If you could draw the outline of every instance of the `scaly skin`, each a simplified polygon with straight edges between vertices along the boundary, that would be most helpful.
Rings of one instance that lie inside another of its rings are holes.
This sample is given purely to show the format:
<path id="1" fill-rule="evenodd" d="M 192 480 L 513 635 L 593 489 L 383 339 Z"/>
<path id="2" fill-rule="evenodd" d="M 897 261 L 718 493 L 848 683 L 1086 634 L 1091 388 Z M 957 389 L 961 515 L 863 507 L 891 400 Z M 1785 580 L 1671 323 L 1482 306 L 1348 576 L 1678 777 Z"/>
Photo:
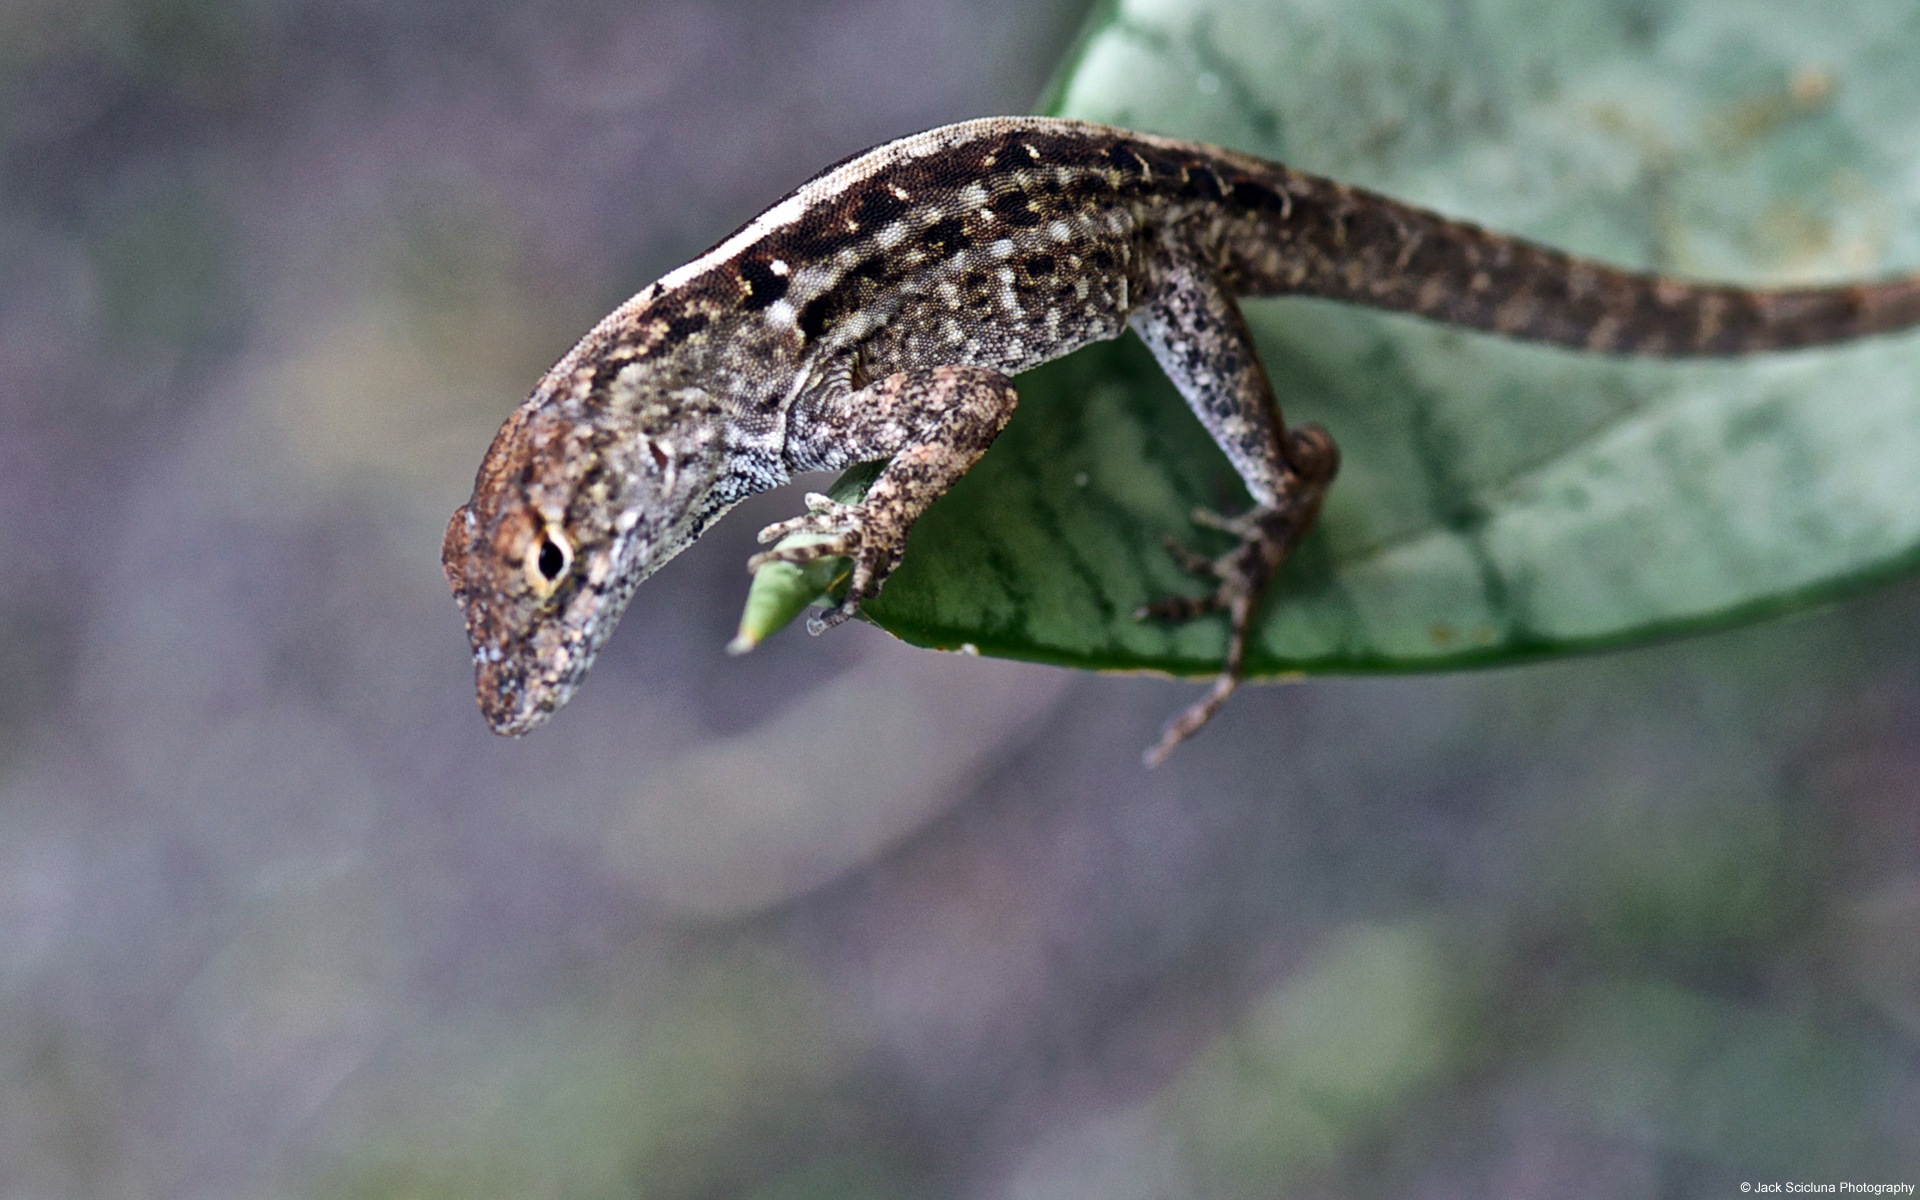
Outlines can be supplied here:
<path id="1" fill-rule="evenodd" d="M 479 703 L 495 732 L 520 735 L 542 723 L 572 695 L 638 584 L 737 502 L 803 471 L 888 461 L 863 503 L 843 507 L 809 496 L 809 515 L 765 530 L 763 541 L 800 528 L 828 536 L 806 549 L 778 548 L 754 561 L 845 555 L 855 562 L 849 594 L 822 624 L 839 623 L 882 587 L 919 515 L 984 453 L 1015 407 L 1011 375 L 1134 327 L 1243 478 L 1254 506 L 1236 519 L 1212 519 L 1241 542 L 1220 559 L 1181 558 L 1215 585 L 1210 595 L 1150 605 L 1142 614 L 1178 619 L 1225 611 L 1231 631 L 1226 667 L 1207 698 L 1171 722 L 1150 763 L 1201 727 L 1232 691 L 1261 591 L 1316 515 L 1339 458 L 1324 429 L 1285 426 L 1234 298 L 1307 294 L 1594 352 L 1671 356 L 1737 355 L 1847 340 L 1920 324 L 1920 276 L 1825 288 L 1746 290 L 1621 271 L 1228 150 L 1062 119 L 996 118 L 955 124 L 886 144 L 820 174 L 710 251 L 653 284 L 604 319 L 548 373 L 493 440 L 470 499 L 449 522 L 442 557 L 474 647 Z"/>

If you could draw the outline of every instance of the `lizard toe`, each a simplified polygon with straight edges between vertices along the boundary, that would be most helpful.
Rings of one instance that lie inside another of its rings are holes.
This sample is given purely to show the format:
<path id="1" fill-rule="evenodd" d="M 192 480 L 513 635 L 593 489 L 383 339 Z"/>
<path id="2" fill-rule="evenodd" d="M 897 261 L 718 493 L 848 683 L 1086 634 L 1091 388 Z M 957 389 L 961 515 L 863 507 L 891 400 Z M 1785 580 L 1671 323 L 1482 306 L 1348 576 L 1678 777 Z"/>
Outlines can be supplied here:
<path id="1" fill-rule="evenodd" d="M 1203 579 L 1214 579 L 1218 577 L 1219 571 L 1215 560 L 1193 550 L 1172 535 L 1162 535 L 1163 546 L 1182 571 Z"/>
<path id="2" fill-rule="evenodd" d="M 858 602 L 850 598 L 840 604 L 809 617 L 807 621 L 807 629 L 810 635 L 817 636 L 848 621 L 858 613 Z"/>
<path id="3" fill-rule="evenodd" d="M 845 532 L 835 535 L 777 545 L 754 555 L 748 561 L 748 572 L 753 572 L 770 563 L 781 562 L 802 566 L 822 558 L 851 557 L 858 549 L 860 543 L 857 533 Z"/>
<path id="4" fill-rule="evenodd" d="M 1221 590 L 1199 596 L 1170 596 L 1141 605 L 1134 612 L 1135 619 L 1168 622 L 1186 621 L 1221 610 L 1225 605 Z"/>

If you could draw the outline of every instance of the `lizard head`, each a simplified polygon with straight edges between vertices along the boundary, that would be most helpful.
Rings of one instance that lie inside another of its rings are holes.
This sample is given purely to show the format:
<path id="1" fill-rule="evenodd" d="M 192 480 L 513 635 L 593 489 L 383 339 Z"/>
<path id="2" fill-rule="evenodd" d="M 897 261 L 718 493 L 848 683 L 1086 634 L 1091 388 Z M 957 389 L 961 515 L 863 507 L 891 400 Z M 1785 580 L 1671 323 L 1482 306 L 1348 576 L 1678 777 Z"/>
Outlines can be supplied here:
<path id="1" fill-rule="evenodd" d="M 540 725 L 570 698 L 610 634 L 637 585 L 686 546 L 715 514 L 711 436 L 715 422 L 686 418 L 705 398 L 695 393 L 650 388 L 644 404 L 630 385 L 617 397 L 595 394 L 594 373 L 563 362 L 499 430 L 479 470 L 471 500 L 453 513 L 442 542 L 443 567 L 462 611 L 474 656 L 478 703 L 494 732 L 518 736 Z"/>

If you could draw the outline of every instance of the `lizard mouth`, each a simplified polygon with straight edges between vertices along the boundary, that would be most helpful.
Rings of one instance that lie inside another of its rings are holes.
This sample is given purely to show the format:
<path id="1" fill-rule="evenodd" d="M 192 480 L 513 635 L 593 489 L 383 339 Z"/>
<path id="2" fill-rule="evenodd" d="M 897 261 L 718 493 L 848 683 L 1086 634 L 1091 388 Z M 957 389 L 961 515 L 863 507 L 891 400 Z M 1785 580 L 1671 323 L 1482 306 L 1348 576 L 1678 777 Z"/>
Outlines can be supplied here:
<path id="1" fill-rule="evenodd" d="M 476 698 L 487 723 L 495 734 L 510 737 L 521 736 L 546 723 L 565 700 L 572 688 L 564 685 L 531 685 L 517 666 L 506 662 L 491 662 L 481 658 L 476 661 Z"/>

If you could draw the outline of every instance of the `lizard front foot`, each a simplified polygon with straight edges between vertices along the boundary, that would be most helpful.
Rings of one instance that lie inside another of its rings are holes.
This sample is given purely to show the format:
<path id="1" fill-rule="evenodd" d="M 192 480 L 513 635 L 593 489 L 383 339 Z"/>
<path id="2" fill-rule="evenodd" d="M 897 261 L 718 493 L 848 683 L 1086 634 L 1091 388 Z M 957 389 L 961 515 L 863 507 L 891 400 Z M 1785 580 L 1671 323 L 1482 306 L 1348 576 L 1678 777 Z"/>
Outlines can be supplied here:
<path id="1" fill-rule="evenodd" d="M 874 596 L 899 562 L 904 548 L 904 536 L 890 536 L 890 523 L 866 503 L 844 504 L 816 492 L 805 497 L 808 514 L 770 525 L 761 530 L 756 539 L 763 544 L 792 539 L 754 556 L 747 562 L 750 573 L 771 562 L 784 562 L 799 566 L 824 558 L 851 558 L 852 568 L 845 596 L 838 605 L 808 620 L 808 631 L 816 635 L 853 617 L 862 602 Z"/>
<path id="2" fill-rule="evenodd" d="M 1206 696 L 1170 720 L 1159 741 L 1142 755 L 1146 766 L 1158 766 L 1179 744 L 1200 730 L 1227 701 L 1239 684 L 1251 623 L 1260 599 L 1272 577 L 1297 542 L 1311 528 L 1338 467 L 1338 450 L 1324 428 L 1307 424 L 1287 434 L 1288 470 L 1284 489 L 1275 500 L 1230 518 L 1201 508 L 1192 514 L 1194 524 L 1236 536 L 1239 544 L 1219 557 L 1207 558 L 1168 536 L 1165 544 L 1183 569 L 1215 584 L 1212 590 L 1200 596 L 1174 596 L 1144 605 L 1135 612 L 1136 619 L 1187 620 L 1221 611 L 1229 617 L 1229 639 L 1223 667 Z"/>

